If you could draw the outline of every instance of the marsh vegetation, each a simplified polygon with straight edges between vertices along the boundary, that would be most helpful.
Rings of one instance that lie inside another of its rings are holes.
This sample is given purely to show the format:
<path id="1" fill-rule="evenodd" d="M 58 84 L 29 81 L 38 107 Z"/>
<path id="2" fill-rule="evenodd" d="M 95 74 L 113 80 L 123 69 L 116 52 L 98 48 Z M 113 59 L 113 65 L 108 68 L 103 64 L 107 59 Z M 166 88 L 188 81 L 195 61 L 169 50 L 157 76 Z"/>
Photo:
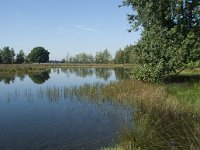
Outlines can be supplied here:
<path id="1" fill-rule="evenodd" d="M 33 131 L 38 134 L 34 136 L 43 138 L 41 132 L 47 134 L 46 139 L 37 144 L 33 142 L 32 146 L 24 146 L 29 142 L 35 140 L 29 138 L 26 140 L 19 139 L 11 144 L 15 145 L 18 143 L 19 149 L 32 149 L 35 147 L 39 148 L 46 145 L 47 149 L 51 147 L 53 142 L 56 148 L 60 147 L 65 148 L 79 148 L 100 149 L 106 147 L 109 149 L 154 149 L 172 149 L 195 150 L 200 148 L 200 124 L 199 99 L 200 93 L 198 89 L 200 88 L 198 70 L 193 76 L 189 70 L 177 78 L 174 78 L 171 83 L 164 83 L 160 84 L 150 83 L 146 83 L 128 78 L 128 68 L 83 68 L 56 68 L 43 70 L 31 71 L 24 74 L 14 72 L 9 74 L 1 75 L 0 85 L 3 89 L 0 96 L 1 102 L 1 118 L 7 118 L 8 122 L 1 123 L 1 128 L 8 130 L 12 127 L 6 127 L 11 121 L 14 115 L 20 117 L 23 113 L 23 117 L 19 121 L 13 120 L 18 125 L 11 128 L 16 129 L 21 133 L 12 132 L 6 137 L 0 136 L 1 140 L 5 142 L 0 144 L 0 148 L 8 149 L 9 142 L 13 142 L 9 138 L 10 136 L 19 137 L 21 134 L 27 136 L 27 130 L 31 130 L 29 133 L 33 136 Z M 19 127 L 26 121 L 31 127 Z M 32 83 L 30 87 L 24 86 L 31 81 Z M 58 140 L 52 141 L 52 138 L 59 136 Z M 43 124 L 48 130 L 43 131 Z M 74 140 L 80 135 L 81 140 Z M 70 145 L 67 139 L 75 144 Z M 28 120 L 33 123 L 31 126 L 27 121 Z M 74 133 L 73 139 L 68 139 Z M 32 122 L 27 118 L 33 117 Z M 69 131 L 66 127 L 72 129 L 73 132 Z M 34 124 L 41 120 L 39 124 Z M 2 115 L 7 113 L 11 115 Z M 54 131 L 50 131 L 53 127 Z M 78 145 L 73 142 L 79 143 Z"/>

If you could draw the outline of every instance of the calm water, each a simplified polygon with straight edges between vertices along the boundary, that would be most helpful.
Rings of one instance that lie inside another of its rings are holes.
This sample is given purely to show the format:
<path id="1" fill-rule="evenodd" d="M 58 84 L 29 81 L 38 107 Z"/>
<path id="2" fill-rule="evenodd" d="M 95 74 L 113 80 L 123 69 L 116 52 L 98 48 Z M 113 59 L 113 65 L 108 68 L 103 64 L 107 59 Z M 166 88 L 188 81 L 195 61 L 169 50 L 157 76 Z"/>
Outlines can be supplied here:
<path id="1" fill-rule="evenodd" d="M 121 131 L 125 128 L 129 127 L 132 117 L 132 112 L 131 108 L 108 102 L 96 102 L 75 96 L 73 97 L 66 97 L 62 96 L 55 99 L 40 94 L 40 90 L 47 88 L 55 88 L 57 89 L 65 87 L 77 87 L 86 83 L 91 84 L 100 83 L 105 84 L 114 81 L 126 78 L 125 74 L 125 70 L 121 69 L 90 68 L 72 69 L 53 69 L 45 71 L 39 73 L 0 75 L 0 150 L 20 150 L 43 149 L 47 150 L 60 149 L 89 149 L 93 150 L 115 145 L 119 137 Z"/>

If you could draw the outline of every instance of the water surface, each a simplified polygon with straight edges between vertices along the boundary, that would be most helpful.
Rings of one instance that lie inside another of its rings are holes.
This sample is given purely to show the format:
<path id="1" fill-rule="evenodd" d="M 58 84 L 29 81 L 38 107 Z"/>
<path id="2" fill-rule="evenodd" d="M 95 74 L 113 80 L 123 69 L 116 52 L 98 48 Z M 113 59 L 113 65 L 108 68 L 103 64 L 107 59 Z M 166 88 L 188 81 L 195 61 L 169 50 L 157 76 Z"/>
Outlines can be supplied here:
<path id="1" fill-rule="evenodd" d="M 119 137 L 121 131 L 129 126 L 132 118 L 132 112 L 131 108 L 107 101 L 103 102 L 95 102 L 83 97 L 60 96 L 56 98 L 52 98 L 42 95 L 40 91 L 47 88 L 53 88 L 57 89 L 65 87 L 77 87 L 87 83 L 90 84 L 100 83 L 104 84 L 126 78 L 125 77 L 123 70 L 118 69 L 98 68 L 70 68 L 66 69 L 53 69 L 34 73 L 18 74 L 0 75 L 0 142 L 0 149 L 5 150 L 19 150 L 44 149 L 48 150 L 59 149 L 98 149 L 115 145 Z"/>

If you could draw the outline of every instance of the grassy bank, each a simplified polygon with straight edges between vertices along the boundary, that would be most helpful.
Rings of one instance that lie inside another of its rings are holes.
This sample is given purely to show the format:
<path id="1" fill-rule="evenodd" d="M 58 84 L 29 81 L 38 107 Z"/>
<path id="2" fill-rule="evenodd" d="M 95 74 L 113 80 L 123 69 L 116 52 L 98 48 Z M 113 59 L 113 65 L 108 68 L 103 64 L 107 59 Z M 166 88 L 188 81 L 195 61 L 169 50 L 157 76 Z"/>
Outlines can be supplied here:
<path id="1" fill-rule="evenodd" d="M 122 130 L 118 142 L 118 146 L 111 148 L 106 148 L 109 150 L 131 150 L 158 150 L 162 149 L 166 150 L 170 149 L 185 150 L 196 150 L 200 148 L 200 110 L 198 106 L 183 102 L 180 100 L 186 96 L 184 95 L 177 98 L 178 94 L 176 93 L 181 89 L 173 87 L 172 88 L 172 84 L 168 85 L 163 85 L 146 83 L 134 80 L 125 80 L 121 81 L 112 83 L 106 85 L 100 84 L 96 84 L 92 85 L 88 84 L 78 87 L 74 87 L 70 88 L 66 87 L 49 87 L 40 89 L 38 95 L 47 96 L 49 100 L 58 102 L 61 99 L 65 99 L 65 97 L 80 97 L 81 99 L 77 98 L 76 100 L 90 100 L 96 103 L 102 103 L 109 100 L 113 102 L 124 104 L 130 106 L 134 108 L 133 120 L 133 124 L 131 128 Z M 175 93 L 169 92 L 169 87 L 175 91 Z M 182 93 L 186 93 L 192 97 L 193 93 L 188 93 L 185 91 Z"/>
<path id="2" fill-rule="evenodd" d="M 85 68 L 83 67 L 90 68 L 90 67 L 97 68 L 106 68 L 123 67 L 131 67 L 134 65 L 126 64 L 0 64 L 0 73 L 7 72 L 5 73 L 14 72 L 30 72 L 36 70 L 42 70 L 56 68 Z"/>
<path id="3" fill-rule="evenodd" d="M 73 88 L 69 89 L 67 88 L 63 91 L 67 95 L 76 95 L 89 98 L 94 101 L 100 101 L 111 100 L 118 103 L 124 103 L 122 104 L 132 105 L 134 109 L 134 115 L 133 128 L 123 131 L 119 140 L 119 146 L 111 149 L 123 149 L 127 150 L 132 149 L 139 149 L 144 150 L 153 149 L 151 150 L 167 149 L 196 150 L 200 148 L 200 123 L 199 116 L 200 118 L 199 106 L 194 103 L 191 106 L 190 102 L 187 103 L 180 100 L 186 98 L 184 100 L 190 99 L 189 96 L 192 97 L 194 92 L 193 89 L 186 89 L 193 91 L 188 93 L 185 91 L 183 91 L 184 95 L 177 98 L 180 89 L 174 89 L 175 93 L 170 92 L 168 87 L 174 88 L 172 84 L 168 85 L 160 85 L 156 84 L 144 83 L 139 81 L 131 80 L 126 80 L 115 83 L 111 83 L 107 85 L 85 85 L 81 87 Z M 184 94 L 188 95 L 187 99 Z"/>

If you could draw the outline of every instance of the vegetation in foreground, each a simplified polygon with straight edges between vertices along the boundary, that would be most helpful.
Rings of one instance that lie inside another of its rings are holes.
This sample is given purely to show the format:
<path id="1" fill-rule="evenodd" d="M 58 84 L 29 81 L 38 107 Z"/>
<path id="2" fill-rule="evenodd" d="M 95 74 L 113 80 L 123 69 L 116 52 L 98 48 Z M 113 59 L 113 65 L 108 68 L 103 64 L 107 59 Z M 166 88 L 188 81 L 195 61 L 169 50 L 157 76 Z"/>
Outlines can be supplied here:
<path id="1" fill-rule="evenodd" d="M 39 89 L 37 95 L 31 92 L 31 90 L 24 92 L 27 99 L 34 97 L 32 96 L 46 97 L 51 101 L 56 102 L 67 97 L 71 97 L 79 100 L 77 97 L 85 98 L 85 100 L 89 100 L 100 103 L 109 100 L 113 102 L 120 103 L 124 105 L 128 105 L 134 107 L 133 122 L 132 128 L 122 130 L 117 146 L 112 149 L 123 149 L 128 150 L 132 149 L 141 150 L 150 149 L 155 150 L 164 149 L 197 150 L 200 146 L 200 123 L 199 119 L 200 111 L 199 86 L 198 78 L 193 78 L 188 80 L 189 77 L 185 75 L 188 82 L 185 82 L 184 74 L 178 77 L 180 78 L 173 81 L 173 83 L 167 84 L 160 84 L 146 83 L 135 80 L 125 80 L 104 85 L 105 84 L 96 84 L 92 85 L 86 84 L 80 87 L 75 87 L 71 88 L 65 87 L 48 87 Z M 190 74 L 189 70 L 186 74 Z"/>
<path id="2" fill-rule="evenodd" d="M 85 98 L 85 100 L 90 100 L 94 102 L 102 103 L 105 101 L 109 100 L 113 102 L 120 103 L 134 107 L 133 121 L 133 126 L 129 129 L 125 129 L 121 131 L 120 136 L 118 143 L 118 147 L 112 149 L 119 149 L 128 150 L 132 149 L 141 150 L 145 150 L 150 149 L 154 150 L 165 149 L 195 150 L 199 149 L 200 145 L 200 125 L 199 116 L 200 114 L 198 105 L 189 105 L 188 103 L 184 103 L 173 94 L 169 92 L 168 86 L 148 83 L 144 83 L 139 81 L 133 80 L 124 80 L 117 83 L 111 83 L 107 85 L 99 84 L 92 85 L 86 84 L 80 87 L 66 88 L 68 87 L 49 87 L 43 88 L 38 90 L 38 96 L 45 97 L 45 96 L 51 101 L 57 102 L 61 99 L 65 99 L 65 97 L 70 97 L 80 100 L 77 97 Z M 34 95 L 29 93 L 28 95 Z M 186 97 L 183 94 L 182 97 Z"/>

